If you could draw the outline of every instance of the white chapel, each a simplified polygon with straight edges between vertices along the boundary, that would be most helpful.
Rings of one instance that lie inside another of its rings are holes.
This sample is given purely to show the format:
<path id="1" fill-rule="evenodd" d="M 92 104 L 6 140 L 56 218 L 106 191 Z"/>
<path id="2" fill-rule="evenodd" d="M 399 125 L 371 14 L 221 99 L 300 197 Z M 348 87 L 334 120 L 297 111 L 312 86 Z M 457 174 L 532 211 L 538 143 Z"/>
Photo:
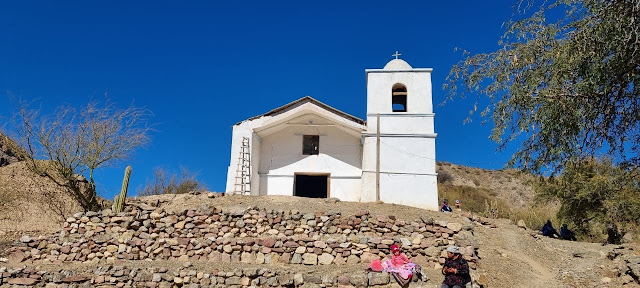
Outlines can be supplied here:
<path id="1" fill-rule="evenodd" d="M 322 198 L 334 197 L 344 201 L 367 202 L 382 201 L 433 210 L 438 210 L 437 176 L 436 172 L 434 118 L 432 101 L 431 68 L 413 68 L 396 53 L 395 58 L 386 64 L 383 69 L 366 69 L 367 87 L 367 122 L 338 110 L 313 98 L 307 96 L 258 116 L 253 117 L 233 125 L 230 161 L 227 178 L 226 192 L 250 195 L 283 195 Z"/>

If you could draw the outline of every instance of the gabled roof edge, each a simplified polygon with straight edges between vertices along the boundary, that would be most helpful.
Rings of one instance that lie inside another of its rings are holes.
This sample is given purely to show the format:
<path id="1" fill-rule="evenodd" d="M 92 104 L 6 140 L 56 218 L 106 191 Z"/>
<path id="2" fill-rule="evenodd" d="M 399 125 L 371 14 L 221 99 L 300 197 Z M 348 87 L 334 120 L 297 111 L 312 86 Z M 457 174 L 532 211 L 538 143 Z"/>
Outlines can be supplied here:
<path id="1" fill-rule="evenodd" d="M 237 123 L 234 126 L 242 123 L 246 121 L 250 121 L 261 117 L 268 116 L 276 115 L 284 111 L 293 106 L 303 102 L 310 102 L 315 104 L 331 112 L 361 125 L 365 125 L 365 121 L 359 118 L 339 110 L 334 108 L 315 99 L 310 96 L 306 96 L 299 99 L 279 107 L 269 111 L 263 114 L 252 117 Z"/>

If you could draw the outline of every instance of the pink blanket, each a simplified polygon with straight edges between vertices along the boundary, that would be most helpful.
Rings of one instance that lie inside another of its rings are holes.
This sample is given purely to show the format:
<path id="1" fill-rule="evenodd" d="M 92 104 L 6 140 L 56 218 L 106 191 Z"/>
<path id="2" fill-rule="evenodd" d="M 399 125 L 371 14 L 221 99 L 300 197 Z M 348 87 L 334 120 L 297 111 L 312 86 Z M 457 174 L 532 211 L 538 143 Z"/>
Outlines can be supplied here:
<path id="1" fill-rule="evenodd" d="M 383 270 L 389 273 L 396 273 L 400 275 L 403 279 L 410 279 L 412 276 L 413 270 L 416 266 L 416 264 L 411 262 L 403 264 L 398 265 L 394 265 L 391 260 L 387 260 L 382 263 Z"/>

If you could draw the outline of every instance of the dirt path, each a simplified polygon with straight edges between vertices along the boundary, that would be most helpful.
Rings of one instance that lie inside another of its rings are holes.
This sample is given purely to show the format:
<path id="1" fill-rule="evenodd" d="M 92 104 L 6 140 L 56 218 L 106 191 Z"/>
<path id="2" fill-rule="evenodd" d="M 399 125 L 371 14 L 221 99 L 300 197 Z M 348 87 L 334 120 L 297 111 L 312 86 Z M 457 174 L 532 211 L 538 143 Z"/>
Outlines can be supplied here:
<path id="1" fill-rule="evenodd" d="M 552 273 L 545 264 L 541 264 L 538 260 L 528 256 L 529 254 L 524 252 L 532 248 L 529 242 L 522 238 L 516 230 L 500 228 L 490 228 L 487 226 L 481 226 L 475 229 L 475 234 L 482 243 L 478 253 L 481 258 L 480 267 L 488 272 L 490 282 L 492 287 L 524 287 L 551 287 L 556 287 L 561 286 L 555 280 Z"/>
<path id="2" fill-rule="evenodd" d="M 610 245 L 603 246 L 597 243 L 572 242 L 542 237 L 534 237 L 535 231 L 525 230 L 508 223 L 508 220 L 499 220 L 496 228 L 482 226 L 475 228 L 475 234 L 482 243 L 478 253 L 481 258 L 480 268 L 486 271 L 489 277 L 491 287 L 621 287 L 616 278 L 609 283 L 602 282 L 609 272 L 615 270 L 616 264 L 605 256 L 616 246 Z"/>

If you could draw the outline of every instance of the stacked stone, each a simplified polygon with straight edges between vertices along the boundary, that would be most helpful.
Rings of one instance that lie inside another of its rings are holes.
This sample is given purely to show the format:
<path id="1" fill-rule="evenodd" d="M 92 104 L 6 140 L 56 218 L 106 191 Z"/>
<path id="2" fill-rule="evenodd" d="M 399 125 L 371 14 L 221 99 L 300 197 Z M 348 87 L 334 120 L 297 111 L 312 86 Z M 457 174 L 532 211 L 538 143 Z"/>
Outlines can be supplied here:
<path id="1" fill-rule="evenodd" d="M 282 263 L 287 264 L 321 265 L 368 262 L 388 256 L 390 244 L 399 243 L 404 253 L 418 263 L 436 268 L 444 262 L 446 255 L 445 248 L 449 245 L 457 244 L 474 269 L 478 259 L 476 252 L 478 244 L 471 231 L 472 227 L 470 223 L 463 224 L 454 222 L 436 221 L 427 217 L 409 222 L 390 216 L 371 216 L 368 211 L 361 211 L 349 216 L 330 211 L 303 214 L 296 211 L 265 211 L 254 207 L 248 208 L 233 207 L 225 211 L 213 207 L 197 210 L 185 210 L 178 213 L 169 212 L 146 205 L 139 205 L 129 211 L 115 214 L 108 210 L 75 214 L 64 223 L 64 229 L 55 237 L 33 239 L 27 236 L 22 238 L 23 246 L 11 248 L 9 260 L 15 263 L 25 262 L 34 264 L 75 262 L 90 263 L 113 263 L 119 260 L 168 260 L 191 261 L 238 262 L 252 264 Z"/>
<path id="2" fill-rule="evenodd" d="M 611 269 L 602 271 L 605 277 L 601 279 L 601 283 L 608 283 L 619 276 L 623 284 L 629 284 L 631 283 L 640 284 L 640 255 L 634 251 L 634 246 L 632 245 L 625 244 L 614 246 L 607 254 L 607 258 L 613 261 L 617 265 Z M 575 257 L 581 257 L 581 254 L 574 254 Z"/>
<path id="3" fill-rule="evenodd" d="M 392 279 L 387 273 L 374 273 L 358 272 L 350 274 L 338 274 L 294 273 L 286 271 L 278 271 L 267 268 L 256 268 L 232 269 L 227 271 L 217 270 L 200 271 L 187 263 L 181 267 L 169 269 L 165 267 L 139 268 L 122 266 L 103 266 L 84 273 L 65 270 L 52 271 L 37 271 L 32 269 L 22 268 L 12 269 L 0 268 L 0 287 L 28 286 L 33 287 L 56 287 L 60 288 L 73 287 L 165 287 L 245 287 L 249 286 L 258 287 L 331 287 L 339 286 L 346 287 L 384 287 L 390 284 Z"/>

